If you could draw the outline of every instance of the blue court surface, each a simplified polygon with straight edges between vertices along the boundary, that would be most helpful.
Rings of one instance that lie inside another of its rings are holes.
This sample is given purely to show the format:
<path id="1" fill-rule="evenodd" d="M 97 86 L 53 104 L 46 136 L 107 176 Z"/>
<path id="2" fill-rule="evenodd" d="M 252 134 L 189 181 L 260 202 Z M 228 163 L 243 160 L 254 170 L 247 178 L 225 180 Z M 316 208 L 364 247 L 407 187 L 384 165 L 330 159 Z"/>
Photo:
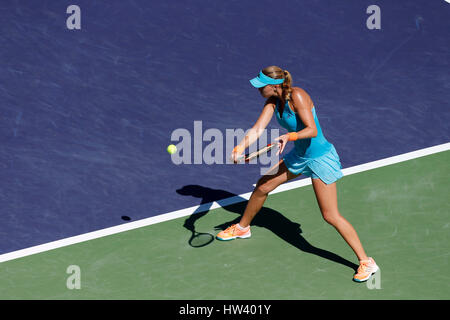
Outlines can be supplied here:
<path id="1" fill-rule="evenodd" d="M 33 1 L 18 0 L 0 2 L 0 255 L 62 239 L 144 219 L 250 192 L 261 175 L 258 165 L 239 166 L 227 163 L 194 163 L 195 157 L 211 143 L 204 138 L 201 147 L 192 145 L 192 164 L 175 164 L 166 150 L 167 145 L 180 143 L 170 138 L 175 130 L 184 129 L 193 135 L 195 124 L 201 124 L 200 136 L 209 129 L 216 129 L 225 135 L 226 130 L 240 128 L 247 130 L 256 122 L 265 101 L 249 82 L 265 66 L 276 65 L 292 73 L 294 85 L 306 90 L 314 102 L 324 135 L 338 150 L 343 169 L 450 142 L 450 4 L 444 1 L 415 0 L 407 1 L 370 0 L 220 1 L 89 0 Z M 375 3 L 380 9 L 381 29 L 369 29 L 366 23 L 371 14 L 365 11 Z M 67 20 L 71 14 L 65 10 L 74 3 L 80 8 L 80 29 L 68 29 Z M 190 185 L 210 191 L 201 199 L 188 191 Z M 427 176 L 428 167 L 410 173 L 420 179 Z M 274 117 L 267 128 L 283 130 Z M 229 155 L 223 152 L 224 162 Z"/>

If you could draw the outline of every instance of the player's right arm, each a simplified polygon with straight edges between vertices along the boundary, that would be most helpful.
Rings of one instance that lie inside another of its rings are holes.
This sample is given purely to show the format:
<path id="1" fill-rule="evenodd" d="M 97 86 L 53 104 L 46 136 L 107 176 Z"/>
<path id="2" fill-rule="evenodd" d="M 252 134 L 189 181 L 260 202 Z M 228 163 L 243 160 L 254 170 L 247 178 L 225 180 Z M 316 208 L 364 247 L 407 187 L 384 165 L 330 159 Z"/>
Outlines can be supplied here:
<path id="1" fill-rule="evenodd" d="M 259 137 L 260 137 L 271 120 L 275 109 L 275 100 L 272 96 L 271 98 L 267 99 L 262 111 L 259 117 L 253 127 L 249 130 L 244 138 L 234 149 L 231 156 L 232 160 L 236 162 L 237 157 L 242 154 L 244 150 L 257 141 Z"/>

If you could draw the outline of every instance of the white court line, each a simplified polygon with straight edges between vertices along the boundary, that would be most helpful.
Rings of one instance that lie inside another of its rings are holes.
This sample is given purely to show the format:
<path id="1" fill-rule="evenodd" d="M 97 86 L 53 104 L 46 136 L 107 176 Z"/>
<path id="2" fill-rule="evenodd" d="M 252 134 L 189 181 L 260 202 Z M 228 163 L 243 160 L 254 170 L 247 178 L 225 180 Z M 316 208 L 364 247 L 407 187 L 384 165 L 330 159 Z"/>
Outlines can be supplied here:
<path id="1" fill-rule="evenodd" d="M 241 202 L 244 200 L 248 200 L 252 192 L 249 192 L 241 195 L 225 199 L 187 208 L 124 224 L 95 231 L 39 245 L 15 251 L 0 255 L 0 263 L 63 247 L 131 230 L 171 220 L 214 209 Z M 398 163 L 445 151 L 450 150 L 450 142 L 448 143 L 439 145 L 379 160 L 341 170 L 345 176 L 385 166 Z M 303 180 L 293 181 L 280 185 L 277 189 L 269 194 L 273 194 L 305 186 L 311 184 L 311 179 L 301 179 Z"/>

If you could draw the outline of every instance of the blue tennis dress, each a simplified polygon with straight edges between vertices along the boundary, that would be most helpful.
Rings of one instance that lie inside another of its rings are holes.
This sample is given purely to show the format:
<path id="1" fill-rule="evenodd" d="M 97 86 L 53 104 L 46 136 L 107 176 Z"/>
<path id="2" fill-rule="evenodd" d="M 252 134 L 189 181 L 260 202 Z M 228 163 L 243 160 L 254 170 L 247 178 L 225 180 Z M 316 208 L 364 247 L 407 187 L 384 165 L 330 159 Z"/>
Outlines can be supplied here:
<path id="1" fill-rule="evenodd" d="M 339 157 L 335 149 L 334 145 L 327 141 L 323 134 L 317 117 L 315 107 L 313 107 L 312 111 L 317 129 L 317 136 L 313 138 L 294 140 L 295 147 L 287 154 L 282 158 L 289 171 L 297 175 L 302 174 L 308 177 L 315 178 L 320 178 L 325 184 L 330 184 L 343 177 L 342 168 Z M 290 132 L 297 132 L 305 128 L 305 127 L 298 115 L 293 112 L 286 101 L 282 116 L 280 118 L 279 103 L 280 100 L 277 100 L 276 109 L 276 116 L 279 124 Z"/>

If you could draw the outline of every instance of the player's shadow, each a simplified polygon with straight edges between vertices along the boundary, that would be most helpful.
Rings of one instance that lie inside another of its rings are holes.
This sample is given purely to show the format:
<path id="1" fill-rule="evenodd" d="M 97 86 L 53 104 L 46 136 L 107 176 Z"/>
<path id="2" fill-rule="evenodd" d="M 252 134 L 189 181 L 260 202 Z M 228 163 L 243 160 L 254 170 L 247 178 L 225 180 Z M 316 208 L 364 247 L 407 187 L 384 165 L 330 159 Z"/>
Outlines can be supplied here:
<path id="1" fill-rule="evenodd" d="M 316 255 L 329 260 L 346 266 L 356 271 L 358 267 L 356 264 L 332 252 L 313 246 L 301 235 L 302 231 L 299 224 L 290 220 L 277 211 L 263 206 L 252 221 L 251 225 L 265 228 L 271 231 L 280 238 L 295 247 L 304 252 Z M 230 192 L 218 189 L 213 189 L 197 185 L 187 185 L 182 188 L 177 190 L 177 193 L 188 196 L 193 196 L 201 199 L 200 208 L 185 220 L 184 227 L 195 233 L 195 221 L 207 214 L 213 201 L 218 201 L 225 210 L 238 214 L 236 218 L 230 221 L 215 226 L 215 230 L 223 230 L 231 225 L 239 222 L 247 204 L 248 200 Z M 231 199 L 227 201 L 233 202 L 242 201 L 229 205 L 221 199 Z"/>

